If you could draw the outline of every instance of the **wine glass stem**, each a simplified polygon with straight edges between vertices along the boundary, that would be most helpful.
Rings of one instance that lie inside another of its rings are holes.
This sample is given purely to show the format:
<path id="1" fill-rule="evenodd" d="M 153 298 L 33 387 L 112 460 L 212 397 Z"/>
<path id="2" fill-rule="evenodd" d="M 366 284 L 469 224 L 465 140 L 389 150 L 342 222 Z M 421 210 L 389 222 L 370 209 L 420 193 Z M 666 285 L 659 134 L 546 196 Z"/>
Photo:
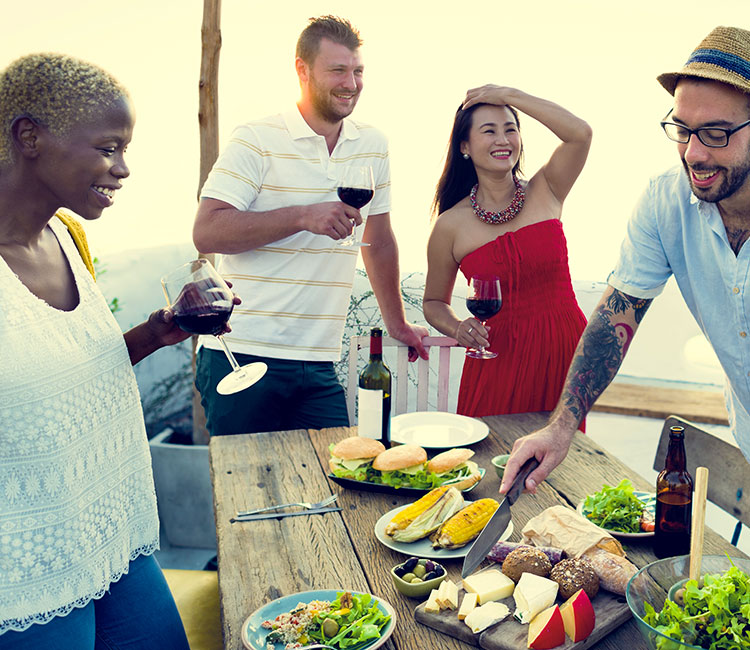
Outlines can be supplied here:
<path id="1" fill-rule="evenodd" d="M 478 348 L 479 352 L 483 353 L 485 348 L 483 348 L 485 347 L 480 345 Z M 483 321 L 480 321 L 484 328 L 485 326 L 486 328 L 486 321 L 482 320 Z"/>
<path id="2" fill-rule="evenodd" d="M 229 362 L 232 367 L 233 372 L 241 374 L 244 374 L 244 372 L 236 360 L 233 354 L 229 348 L 221 335 L 215 335 L 221 345 L 226 356 Z"/>

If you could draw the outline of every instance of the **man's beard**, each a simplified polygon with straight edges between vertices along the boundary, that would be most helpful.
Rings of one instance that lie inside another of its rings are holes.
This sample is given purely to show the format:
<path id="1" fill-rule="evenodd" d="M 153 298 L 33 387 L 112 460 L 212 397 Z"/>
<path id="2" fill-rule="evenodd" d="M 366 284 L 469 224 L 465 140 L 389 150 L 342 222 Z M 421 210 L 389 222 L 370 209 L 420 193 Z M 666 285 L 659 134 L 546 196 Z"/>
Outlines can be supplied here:
<path id="1" fill-rule="evenodd" d="M 336 123 L 351 114 L 356 103 L 358 96 L 355 94 L 350 110 L 338 110 L 334 105 L 329 91 L 321 91 L 314 78 L 311 78 L 311 94 L 310 96 L 312 105 L 318 115 L 325 121 L 331 123 Z"/>
<path id="2" fill-rule="evenodd" d="M 688 177 L 692 192 L 698 199 L 713 203 L 717 203 L 730 197 L 738 191 L 745 183 L 750 175 L 750 156 L 741 165 L 730 168 L 721 167 L 704 169 L 700 166 L 690 168 L 683 157 L 682 162 Z M 693 172 L 709 171 L 711 169 L 724 172 L 724 177 L 719 185 L 705 189 L 694 186 L 691 172 L 691 168 Z"/>

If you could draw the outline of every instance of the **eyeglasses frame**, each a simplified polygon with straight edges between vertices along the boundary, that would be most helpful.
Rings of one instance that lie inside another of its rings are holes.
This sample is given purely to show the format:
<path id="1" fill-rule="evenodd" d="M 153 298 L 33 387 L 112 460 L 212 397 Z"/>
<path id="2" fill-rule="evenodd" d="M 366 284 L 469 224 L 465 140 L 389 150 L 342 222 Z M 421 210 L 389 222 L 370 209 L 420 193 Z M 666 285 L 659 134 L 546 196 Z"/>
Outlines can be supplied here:
<path id="1" fill-rule="evenodd" d="M 699 141 L 705 146 L 711 148 L 726 148 L 729 143 L 731 135 L 742 129 L 750 124 L 749 120 L 733 128 L 713 127 L 700 127 L 696 129 L 688 129 L 685 125 L 667 121 L 673 110 L 671 109 L 660 123 L 665 133 L 670 140 L 682 144 L 688 144 L 692 135 L 696 135 Z M 719 145 L 706 143 L 702 138 L 700 131 L 711 130 L 724 131 L 726 138 L 726 143 Z M 688 134 L 687 139 L 683 141 L 672 138 L 667 131 L 667 126 L 671 126 L 669 125 L 678 127 L 685 130 Z"/>

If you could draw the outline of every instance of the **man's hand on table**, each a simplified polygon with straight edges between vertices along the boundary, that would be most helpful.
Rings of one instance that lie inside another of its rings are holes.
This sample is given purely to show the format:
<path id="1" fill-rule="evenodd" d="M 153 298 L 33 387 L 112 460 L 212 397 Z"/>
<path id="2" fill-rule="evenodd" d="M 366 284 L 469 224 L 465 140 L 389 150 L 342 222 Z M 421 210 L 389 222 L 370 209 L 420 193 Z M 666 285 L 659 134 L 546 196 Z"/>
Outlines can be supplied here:
<path id="1" fill-rule="evenodd" d="M 389 327 L 388 332 L 390 336 L 409 346 L 409 361 L 413 362 L 420 358 L 427 360 L 429 356 L 428 350 L 424 346 L 422 342 L 423 338 L 429 336 L 429 331 L 425 327 L 407 322 L 403 322 L 405 323 L 397 329 L 391 330 Z"/>
<path id="2" fill-rule="evenodd" d="M 543 428 L 517 439 L 513 445 L 512 452 L 505 469 L 500 489 L 500 494 L 505 494 L 509 490 L 518 471 L 529 458 L 536 457 L 540 464 L 526 479 L 525 487 L 528 492 L 535 494 L 537 487 L 566 456 L 576 429 L 556 422 L 551 422 Z"/>

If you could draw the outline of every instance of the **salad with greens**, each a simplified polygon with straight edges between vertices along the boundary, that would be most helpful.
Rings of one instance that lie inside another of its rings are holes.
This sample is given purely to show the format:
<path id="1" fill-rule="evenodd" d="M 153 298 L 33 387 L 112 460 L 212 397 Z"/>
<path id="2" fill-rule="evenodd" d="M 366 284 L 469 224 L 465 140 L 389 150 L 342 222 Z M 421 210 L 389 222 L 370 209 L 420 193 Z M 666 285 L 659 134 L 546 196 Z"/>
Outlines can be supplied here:
<path id="1" fill-rule="evenodd" d="M 705 574 L 701 588 L 695 580 L 687 580 L 683 596 L 684 608 L 667 598 L 661 611 L 657 613 L 648 602 L 644 603 L 644 621 L 662 634 L 672 639 L 710 650 L 737 650 L 750 647 L 750 577 L 733 564 L 724 574 Z M 659 637 L 654 640 L 657 650 L 675 650 L 681 647 L 678 643 Z"/>
<path id="2" fill-rule="evenodd" d="M 600 491 L 586 497 L 582 509 L 582 514 L 588 519 L 598 526 L 612 531 L 626 533 L 639 533 L 653 531 L 653 520 L 645 509 L 644 503 L 636 495 L 629 479 L 623 479 L 617 486 L 613 487 L 605 484 Z"/>
<path id="3" fill-rule="evenodd" d="M 262 626 L 272 631 L 266 637 L 266 644 L 282 643 L 285 649 L 289 650 L 309 644 L 320 643 L 344 650 L 362 650 L 381 637 L 381 633 L 392 617 L 384 613 L 379 606 L 378 601 L 369 594 L 353 594 L 349 592 L 338 592 L 335 601 L 312 601 L 308 603 L 300 603 L 294 610 L 279 615 L 272 621 L 265 621 Z"/>

